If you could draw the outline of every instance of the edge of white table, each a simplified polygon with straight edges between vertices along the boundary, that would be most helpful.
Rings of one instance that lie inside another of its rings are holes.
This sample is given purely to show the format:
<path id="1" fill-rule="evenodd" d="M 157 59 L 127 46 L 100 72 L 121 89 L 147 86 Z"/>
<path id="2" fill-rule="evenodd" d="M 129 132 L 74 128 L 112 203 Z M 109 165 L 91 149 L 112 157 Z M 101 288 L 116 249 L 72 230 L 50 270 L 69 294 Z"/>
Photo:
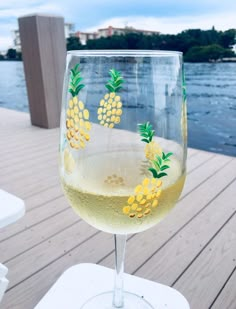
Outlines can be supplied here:
<path id="1" fill-rule="evenodd" d="M 78 309 L 89 299 L 93 296 L 104 292 L 111 291 L 113 287 L 114 274 L 114 270 L 98 265 L 86 263 L 82 263 L 71 267 L 65 271 L 57 281 L 46 294 L 34 309 L 53 309 L 51 308 L 63 309 L 67 308 L 72 309 Z M 181 294 L 176 290 L 167 286 L 131 275 L 127 274 L 124 274 L 124 286 L 126 291 L 139 295 L 149 302 L 156 309 L 191 309 L 187 301 L 182 294 Z"/>
<path id="2" fill-rule="evenodd" d="M 17 197 L 5 191 L 0 189 L 0 228 L 6 227 L 8 225 L 15 222 L 16 221 L 22 217 L 25 213 L 25 208 L 24 201 Z M 0 263 L 0 303 L 7 288 L 9 281 L 4 277 L 7 275 L 8 271 L 7 267 Z"/>
<path id="3" fill-rule="evenodd" d="M 21 199 L 5 191 L 0 189 L 0 228 L 2 228 L 12 223 L 13 223 L 19 219 L 25 214 L 25 210 L 24 201 Z"/>

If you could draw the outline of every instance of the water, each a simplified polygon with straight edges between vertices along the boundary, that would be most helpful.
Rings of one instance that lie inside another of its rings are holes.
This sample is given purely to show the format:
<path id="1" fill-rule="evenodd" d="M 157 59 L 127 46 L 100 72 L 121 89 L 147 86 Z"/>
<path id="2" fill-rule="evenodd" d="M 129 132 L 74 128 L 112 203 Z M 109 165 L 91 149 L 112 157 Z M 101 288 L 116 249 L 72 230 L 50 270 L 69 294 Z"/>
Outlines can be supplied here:
<path id="1" fill-rule="evenodd" d="M 193 64 L 187 63 L 185 66 L 188 102 L 188 128 L 189 134 L 188 139 L 190 147 L 236 156 L 236 63 L 215 63 L 204 64 L 206 63 Z M 28 112 L 28 102 L 22 62 L 0 62 L 0 71 L 1 75 L 0 84 L 0 107 L 10 108 L 16 110 Z"/>
<path id="2" fill-rule="evenodd" d="M 20 111 L 28 112 L 29 111 L 28 107 L 28 103 L 26 87 L 23 66 L 23 62 L 7 61 L 0 61 L 0 76 L 1 74 L 0 83 L 0 107 L 8 108 Z"/>

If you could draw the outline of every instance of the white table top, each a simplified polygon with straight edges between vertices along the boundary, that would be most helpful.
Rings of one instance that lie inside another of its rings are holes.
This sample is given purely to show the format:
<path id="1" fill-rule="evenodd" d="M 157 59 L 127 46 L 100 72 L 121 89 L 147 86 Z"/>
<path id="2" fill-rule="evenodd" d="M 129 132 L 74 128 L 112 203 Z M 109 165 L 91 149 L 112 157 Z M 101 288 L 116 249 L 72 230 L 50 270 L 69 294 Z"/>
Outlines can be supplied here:
<path id="1" fill-rule="evenodd" d="M 34 309 L 50 309 L 54 308 L 59 309 L 66 309 L 64 308 L 76 309 L 80 308 L 85 302 L 87 300 L 93 296 L 104 292 L 112 290 L 113 286 L 114 274 L 113 270 L 99 265 L 91 264 L 78 264 L 66 270 L 52 287 Z M 142 295 L 156 309 L 190 309 L 189 305 L 184 296 L 174 289 L 167 286 L 131 275 L 124 274 L 124 286 L 126 291 L 140 295 Z"/>
<path id="2" fill-rule="evenodd" d="M 4 227 L 16 221 L 22 217 L 25 213 L 25 208 L 24 201 L 17 197 L 3 190 L 0 190 L 0 228 Z"/>

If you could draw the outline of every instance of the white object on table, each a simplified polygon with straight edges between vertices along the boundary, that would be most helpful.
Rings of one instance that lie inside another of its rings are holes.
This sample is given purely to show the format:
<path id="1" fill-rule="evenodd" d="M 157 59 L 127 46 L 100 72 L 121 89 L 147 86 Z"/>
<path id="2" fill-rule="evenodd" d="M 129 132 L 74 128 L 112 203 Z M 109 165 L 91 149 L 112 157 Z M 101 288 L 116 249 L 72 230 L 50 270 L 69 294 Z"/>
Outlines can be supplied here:
<path id="1" fill-rule="evenodd" d="M 7 267 L 6 267 L 2 264 L 0 264 L 0 303 L 1 301 L 5 291 L 7 288 L 9 281 L 4 277 L 7 275 L 8 271 Z"/>
<path id="2" fill-rule="evenodd" d="M 98 265 L 92 264 L 78 264 L 66 270 L 38 304 L 34 309 L 53 309 L 51 308 L 63 309 L 67 308 L 74 309 L 79 309 L 90 297 L 113 289 L 114 270 Z M 144 279 L 134 276 L 128 274 L 124 274 L 124 280 L 125 290 L 132 293 L 143 296 L 154 308 L 163 309 L 190 309 L 190 306 L 184 296 L 174 289 L 164 285 Z"/>
<path id="3" fill-rule="evenodd" d="M 0 191 L 0 228 L 4 227 L 16 221 L 22 217 L 25 213 L 25 208 L 23 200 L 5 191 L 1 190 Z"/>
<path id="4" fill-rule="evenodd" d="M 0 228 L 4 227 L 16 221 L 22 217 L 25 213 L 25 206 L 23 200 L 5 191 L 1 190 L 0 191 Z M 7 288 L 9 282 L 5 277 L 8 271 L 7 267 L 3 266 L 5 265 L 0 264 L 0 303 L 1 301 L 5 291 Z"/>

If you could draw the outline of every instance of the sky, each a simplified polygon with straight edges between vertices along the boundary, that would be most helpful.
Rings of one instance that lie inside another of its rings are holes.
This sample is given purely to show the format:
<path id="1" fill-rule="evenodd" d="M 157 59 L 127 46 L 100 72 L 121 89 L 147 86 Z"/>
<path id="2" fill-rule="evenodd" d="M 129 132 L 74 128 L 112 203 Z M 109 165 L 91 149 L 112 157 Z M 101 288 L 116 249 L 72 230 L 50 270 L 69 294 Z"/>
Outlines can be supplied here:
<path id="1" fill-rule="evenodd" d="M 66 22 L 71 22 L 75 24 L 76 31 L 93 31 L 110 25 L 116 27 L 120 27 L 131 26 L 140 29 L 154 30 L 163 33 L 175 34 L 190 28 L 211 29 L 213 25 L 217 30 L 226 30 L 232 28 L 236 28 L 236 0 L 118 0 L 51 0 L 0 0 L 0 51 L 5 50 L 12 46 L 13 42 L 13 37 L 12 30 L 17 29 L 17 18 L 24 15 L 35 13 L 44 13 L 63 16 Z"/>

